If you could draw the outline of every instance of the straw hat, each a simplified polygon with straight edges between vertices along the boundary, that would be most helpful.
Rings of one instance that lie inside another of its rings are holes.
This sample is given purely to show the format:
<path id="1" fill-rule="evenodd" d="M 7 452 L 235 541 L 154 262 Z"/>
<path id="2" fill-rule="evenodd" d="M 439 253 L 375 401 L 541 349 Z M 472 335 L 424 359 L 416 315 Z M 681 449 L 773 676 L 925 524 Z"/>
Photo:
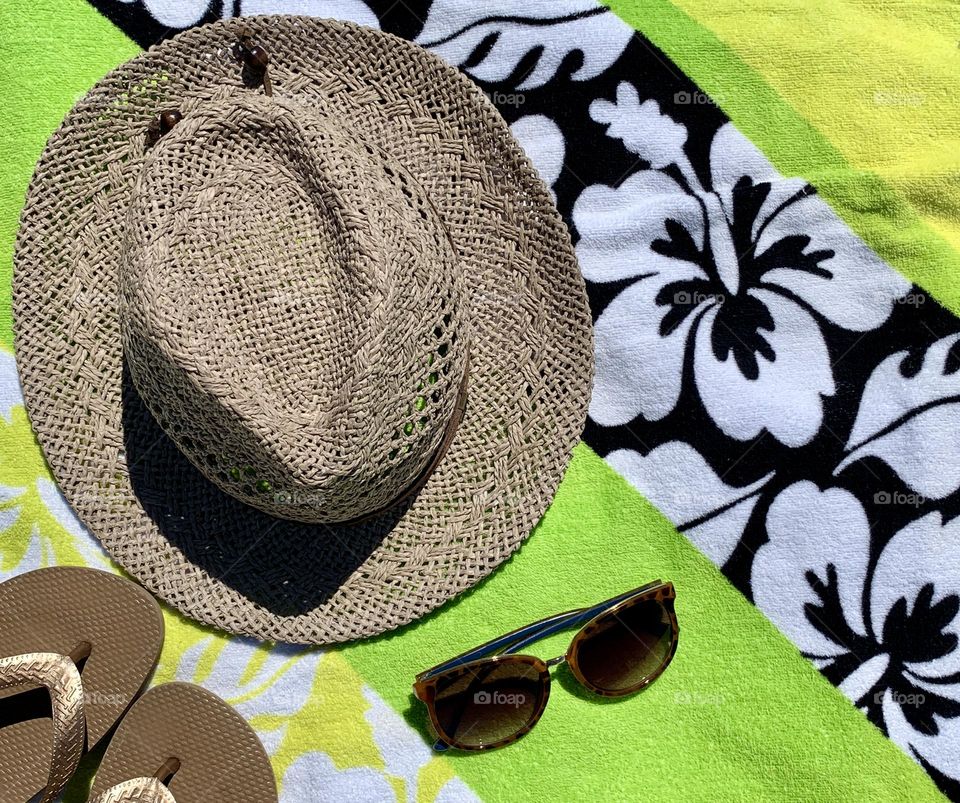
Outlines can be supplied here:
<path id="1" fill-rule="evenodd" d="M 486 576 L 520 546 L 550 502 L 584 424 L 592 375 L 591 323 L 585 292 L 566 228 L 503 120 L 469 81 L 426 51 L 391 35 L 345 23 L 301 17 L 262 17 L 221 22 L 184 32 L 113 71 L 76 105 L 49 142 L 30 187 L 17 245 L 14 284 L 16 350 L 27 407 L 53 473 L 81 518 L 121 565 L 157 595 L 193 618 L 238 633 L 287 642 L 330 643 L 378 634 L 423 615 Z"/>

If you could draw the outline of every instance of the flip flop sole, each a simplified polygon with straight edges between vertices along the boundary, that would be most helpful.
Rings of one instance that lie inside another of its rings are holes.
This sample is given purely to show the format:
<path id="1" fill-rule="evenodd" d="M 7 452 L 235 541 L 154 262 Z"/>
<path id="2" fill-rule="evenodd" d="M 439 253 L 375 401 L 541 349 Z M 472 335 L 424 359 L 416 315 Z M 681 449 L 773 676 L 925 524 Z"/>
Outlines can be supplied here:
<path id="1" fill-rule="evenodd" d="M 131 707 L 112 739 L 95 778 L 90 799 L 130 779 L 155 776 L 162 766 L 178 766 L 168 784 L 170 792 L 178 803 L 210 803 L 215 800 L 236 803 L 277 803 L 276 784 L 268 756 L 254 731 L 235 710 L 217 696 L 196 685 L 174 682 L 151 688 Z"/>
<path id="2" fill-rule="evenodd" d="M 52 567 L 17 576 L 0 584 L 0 657 L 40 652 L 63 654 L 90 649 L 81 671 L 88 749 L 93 747 L 108 733 L 146 683 L 158 659 L 163 640 L 164 626 L 158 603 L 146 590 L 128 580 L 105 571 L 76 567 Z M 44 787 L 52 756 L 52 725 L 48 696 L 45 691 L 21 686 L 0 691 L 0 801 L 28 800 Z"/>

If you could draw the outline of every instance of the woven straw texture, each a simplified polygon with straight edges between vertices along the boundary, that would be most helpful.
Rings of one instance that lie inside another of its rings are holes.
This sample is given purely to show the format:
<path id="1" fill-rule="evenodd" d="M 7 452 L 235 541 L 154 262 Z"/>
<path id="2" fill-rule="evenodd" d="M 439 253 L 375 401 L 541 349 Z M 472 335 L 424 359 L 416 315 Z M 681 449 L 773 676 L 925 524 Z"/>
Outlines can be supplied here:
<path id="1" fill-rule="evenodd" d="M 480 580 L 516 550 L 548 506 L 584 423 L 592 374 L 592 338 L 586 296 L 567 232 L 545 189 L 496 112 L 465 78 L 423 50 L 392 36 L 349 24 L 295 16 L 222 22 L 186 32 L 116 69 L 79 102 L 47 145 L 29 190 L 15 258 L 14 308 L 17 355 L 28 409 L 50 465 L 70 503 L 117 560 L 152 591 L 192 617 L 234 632 L 283 641 L 328 643 L 372 635 L 410 622 Z M 439 464 L 417 495 L 370 521 L 340 523 L 388 504 L 427 465 L 446 435 L 469 350 L 465 414 Z M 245 80 L 230 51 L 243 26 L 271 53 L 272 98 Z M 153 146 L 147 129 L 159 110 L 181 108 L 185 119 Z"/>
<path id="2" fill-rule="evenodd" d="M 211 480 L 247 503 L 282 517 L 311 521 L 348 521 L 384 508 L 417 478 L 439 446 L 456 405 L 469 333 L 461 269 L 443 224 L 412 177 L 385 153 L 346 135 L 335 121 L 315 117 L 306 106 L 242 89 L 201 95 L 183 104 L 184 119 L 149 152 L 131 204 L 128 247 L 122 266 L 124 352 L 137 390 L 179 448 Z"/>

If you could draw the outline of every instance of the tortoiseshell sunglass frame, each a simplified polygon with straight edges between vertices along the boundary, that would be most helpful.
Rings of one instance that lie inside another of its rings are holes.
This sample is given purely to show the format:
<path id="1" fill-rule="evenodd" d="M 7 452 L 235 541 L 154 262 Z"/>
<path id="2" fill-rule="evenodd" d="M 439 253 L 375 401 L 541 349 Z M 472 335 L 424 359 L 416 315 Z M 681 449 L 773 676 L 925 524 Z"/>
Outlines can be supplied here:
<path id="1" fill-rule="evenodd" d="M 624 696 L 638 692 L 655 681 L 670 664 L 678 649 L 679 629 L 674 606 L 676 594 L 673 584 L 659 579 L 595 605 L 560 613 L 517 629 L 418 674 L 413 687 L 416 697 L 427 706 L 432 725 L 438 737 L 434 749 L 440 751 L 450 748 L 471 751 L 495 749 L 514 742 L 530 731 L 537 724 L 548 702 L 551 682 L 549 668 L 565 662 L 579 683 L 595 694 L 610 697 Z M 538 704 L 526 724 L 516 732 L 500 740 L 478 745 L 462 743 L 444 730 L 434 706 L 439 681 L 452 681 L 483 668 L 506 662 L 530 665 L 536 670 L 542 692 Z M 599 627 L 599 620 L 642 601 L 659 602 L 668 615 L 671 628 L 671 639 L 666 656 L 658 667 L 631 686 L 615 690 L 601 688 L 590 682 L 581 671 L 577 659 L 579 645 Z M 578 630 L 564 654 L 546 661 L 537 657 L 513 652 L 544 638 L 577 626 Z"/>

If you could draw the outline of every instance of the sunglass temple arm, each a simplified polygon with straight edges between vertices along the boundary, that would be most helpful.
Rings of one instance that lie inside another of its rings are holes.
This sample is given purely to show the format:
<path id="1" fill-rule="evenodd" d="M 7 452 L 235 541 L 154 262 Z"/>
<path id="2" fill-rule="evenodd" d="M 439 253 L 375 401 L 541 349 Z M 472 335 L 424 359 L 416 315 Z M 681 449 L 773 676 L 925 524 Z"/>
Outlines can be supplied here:
<path id="1" fill-rule="evenodd" d="M 608 609 L 636 595 L 662 584 L 662 580 L 657 580 L 592 606 L 560 613 L 535 622 L 485 643 L 428 670 L 418 676 L 417 680 L 424 680 L 448 670 L 475 660 L 493 655 L 514 652 L 530 644 L 572 627 L 584 624 Z"/>
<path id="2" fill-rule="evenodd" d="M 572 611 L 535 623 L 512 635 L 519 640 L 503 648 L 503 653 L 515 652 L 531 644 L 567 629 L 582 626 L 593 619 L 621 602 L 660 584 L 659 580 L 645 586 L 620 595 L 590 607 Z M 547 663 L 553 665 L 560 662 L 562 657 Z M 532 628 L 537 628 L 535 632 L 525 633 Z"/>

